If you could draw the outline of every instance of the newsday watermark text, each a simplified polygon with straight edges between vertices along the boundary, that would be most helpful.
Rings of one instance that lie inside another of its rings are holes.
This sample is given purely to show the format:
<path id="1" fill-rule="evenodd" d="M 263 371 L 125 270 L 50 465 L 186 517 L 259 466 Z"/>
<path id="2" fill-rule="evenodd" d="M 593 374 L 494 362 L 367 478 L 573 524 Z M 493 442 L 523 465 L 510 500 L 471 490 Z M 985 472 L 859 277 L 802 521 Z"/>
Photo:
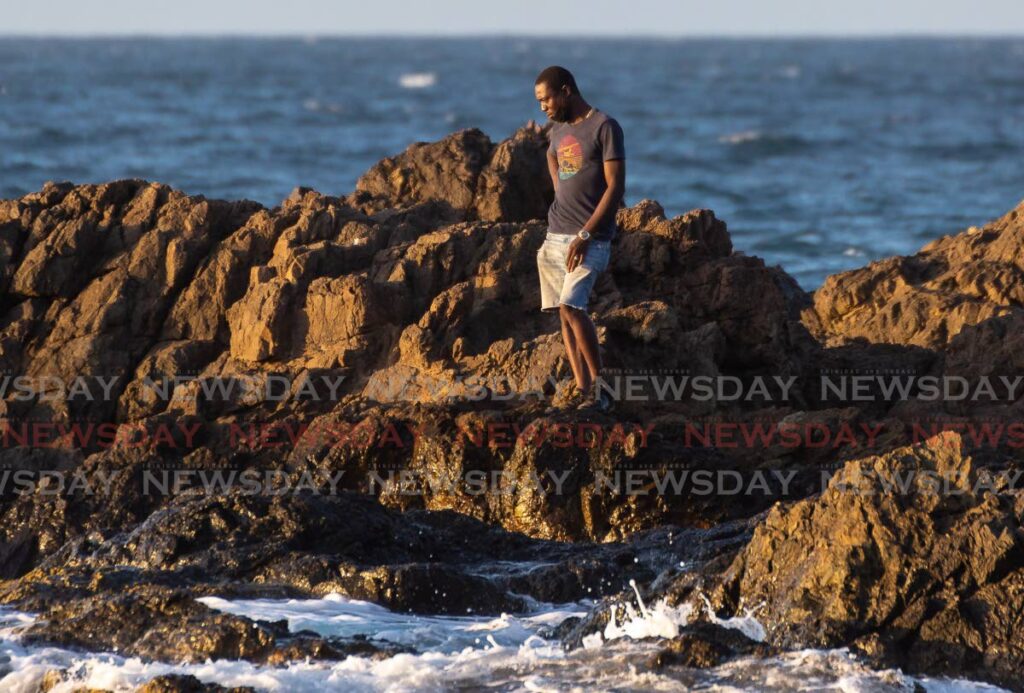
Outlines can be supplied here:
<path id="1" fill-rule="evenodd" d="M 617 372 L 609 370 L 598 376 L 594 384 L 597 390 L 620 402 L 668 401 L 782 403 L 795 401 L 795 393 L 812 394 L 823 403 L 917 400 L 957 402 L 1012 402 L 1024 395 L 1024 375 L 941 376 L 894 372 L 870 373 L 823 372 L 810 378 L 793 375 L 759 375 L 744 378 L 726 375 L 692 375 L 674 372 Z M 276 374 L 205 377 L 185 374 L 157 379 L 142 377 L 135 395 L 143 401 L 232 401 L 241 403 L 294 401 L 338 401 L 342 397 L 347 376 L 323 374 L 294 377 Z M 414 377 L 394 377 L 379 386 L 394 400 L 414 395 L 431 400 L 502 401 L 545 399 L 562 381 L 556 378 L 516 379 L 502 374 L 455 376 L 438 378 L 419 373 Z M 116 401 L 128 381 L 120 376 L 83 375 L 68 379 L 55 377 L 0 374 L 0 398 L 15 401 Z"/>
<path id="2" fill-rule="evenodd" d="M 944 472 L 928 469 L 854 470 L 837 468 L 752 470 L 688 468 L 622 468 L 592 471 L 581 483 L 578 469 L 517 472 L 505 469 L 437 473 L 423 469 L 373 469 L 360 473 L 343 470 L 323 471 L 240 468 L 197 469 L 170 465 L 144 465 L 140 469 L 85 472 L 78 470 L 34 470 L 0 467 L 0 498 L 26 494 L 55 497 L 74 495 L 109 496 L 124 492 L 130 484 L 139 496 L 171 496 L 185 494 L 222 495 L 230 494 L 272 496 L 307 493 L 326 496 L 352 492 L 376 495 L 430 497 L 435 496 L 535 495 L 645 497 L 759 497 L 776 499 L 791 497 L 799 485 L 800 495 L 827 491 L 864 495 L 885 494 L 904 495 L 927 494 L 954 495 L 1009 492 L 1023 487 L 1024 470 L 1002 470 L 970 475 L 958 471 Z"/>
<path id="3" fill-rule="evenodd" d="M 608 424 L 537 419 L 525 423 L 517 420 L 494 420 L 454 423 L 450 430 L 413 422 L 366 419 L 350 422 L 325 419 L 307 421 L 285 420 L 218 423 L 194 420 L 124 423 L 80 421 L 38 421 L 0 420 L 0 447 L 118 449 L 129 448 L 191 451 L 208 445 L 211 440 L 228 450 L 286 450 L 298 445 L 358 449 L 415 449 L 425 438 L 441 442 L 451 449 L 477 448 L 495 451 L 520 447 L 599 449 L 623 447 L 642 449 L 650 446 L 652 435 L 670 439 L 675 448 L 713 448 L 725 450 L 752 450 L 813 448 L 871 450 L 897 442 L 916 445 L 943 432 L 960 432 L 970 447 L 1024 448 L 1024 420 L 929 419 L 870 422 L 832 422 L 773 420 L 694 420 L 679 424 L 622 421 Z"/>

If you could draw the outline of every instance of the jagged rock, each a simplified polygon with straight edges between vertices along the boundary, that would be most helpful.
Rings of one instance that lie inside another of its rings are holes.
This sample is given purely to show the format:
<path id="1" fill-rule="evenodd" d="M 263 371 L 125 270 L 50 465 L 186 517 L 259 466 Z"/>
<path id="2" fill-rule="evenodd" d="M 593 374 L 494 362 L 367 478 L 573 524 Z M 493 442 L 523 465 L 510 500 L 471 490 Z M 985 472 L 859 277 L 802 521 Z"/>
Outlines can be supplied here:
<path id="1" fill-rule="evenodd" d="M 485 134 L 475 127 L 458 131 L 435 143 L 418 142 L 409 146 L 402 154 L 384 159 L 369 170 L 357 181 L 356 192 L 368 194 L 381 200 L 381 207 L 406 207 L 432 198 L 446 202 L 455 210 L 469 210 L 473 205 L 477 181 L 490 156 L 493 144 Z"/>
<path id="2" fill-rule="evenodd" d="M 717 593 L 717 606 L 739 615 L 749 608 L 767 629 L 770 642 L 781 647 L 830 647 L 875 640 L 874 649 L 884 651 L 887 660 L 912 671 L 939 672 L 1010 683 L 1024 664 L 1018 594 L 1024 582 L 1024 534 L 1019 523 L 1024 497 L 999 474 L 1000 466 L 990 466 L 968 453 L 960 435 L 950 432 L 930 438 L 927 443 L 849 462 L 832 478 L 822 496 L 774 508 L 724 575 Z"/>
<path id="3" fill-rule="evenodd" d="M 56 601 L 88 598 L 134 584 L 145 585 L 168 581 L 183 588 L 222 594 L 225 582 L 273 587 L 289 596 L 322 596 L 335 592 L 416 613 L 494 613 L 523 610 L 524 602 L 512 592 L 547 601 L 572 599 L 619 590 L 628 577 L 653 577 L 648 561 L 635 563 L 633 549 L 626 545 L 580 545 L 570 550 L 560 544 L 528 539 L 452 512 L 394 512 L 364 494 L 313 495 L 308 493 L 268 496 L 228 490 L 215 496 L 183 491 L 138 524 L 113 518 L 107 506 L 98 506 L 88 525 L 109 527 L 117 522 L 124 528 L 73 535 L 19 583 L 8 583 L 0 592 L 0 603 L 18 602 L 26 608 L 41 609 Z M 508 560 L 547 564 L 545 569 L 521 574 L 504 570 L 487 579 L 488 564 Z M 672 557 L 654 556 L 650 561 L 672 561 Z"/>
<path id="4" fill-rule="evenodd" d="M 42 297 L 54 299 L 47 314 L 48 330 L 28 344 L 25 375 L 57 377 L 69 381 L 85 373 L 126 378 L 159 334 L 163 317 L 213 243 L 239 226 L 259 207 L 251 202 L 231 203 L 191 198 L 165 187 L 134 180 L 73 188 L 55 206 L 40 211 L 29 223 L 18 269 L 11 282 L 12 297 Z M 61 419 L 85 417 L 103 420 L 110 418 L 115 401 L 104 400 L 41 403 L 25 415 Z"/>
<path id="5" fill-rule="evenodd" d="M 655 299 L 671 308 L 681 329 L 687 332 L 715 322 L 726 341 L 721 364 L 733 370 L 748 371 L 762 369 L 778 374 L 795 372 L 814 355 L 817 346 L 800 321 L 800 311 L 810 305 L 809 296 L 780 268 L 767 268 L 761 259 L 734 254 L 726 226 L 708 210 L 697 210 L 666 221 L 659 204 L 644 200 L 634 207 L 620 210 L 616 218 L 623 233 L 612 251 L 610 267 L 615 286 L 612 306 L 616 308 Z"/>
<path id="6" fill-rule="evenodd" d="M 487 221 L 523 221 L 539 218 L 546 218 L 547 209 L 553 197 L 546 157 L 548 142 L 544 129 L 532 123 L 518 130 L 509 138 L 499 143 L 492 151 L 488 165 L 483 169 L 477 182 L 475 208 L 477 218 Z"/>
<path id="7" fill-rule="evenodd" d="M 219 243 L 205 260 L 193 279 L 176 300 L 162 328 L 161 339 L 215 341 L 225 346 L 230 342 L 226 316 L 227 308 L 244 295 L 248 282 L 250 266 L 263 264 L 269 260 L 273 244 L 282 231 L 296 223 L 297 214 L 287 212 L 275 217 L 265 210 L 259 210 L 244 225 Z"/>
<path id="8" fill-rule="evenodd" d="M 1019 250 L 1024 240 L 1024 205 L 981 228 L 973 227 L 955 236 L 945 236 L 926 245 L 916 255 L 894 257 L 874 262 L 863 268 L 830 276 L 814 294 L 814 308 L 804 311 L 803 320 L 817 337 L 831 345 L 862 339 L 869 341 L 937 348 L 944 347 L 964 328 L 1024 308 L 1024 269 Z"/>
<path id="9" fill-rule="evenodd" d="M 1024 368 L 1024 353 L 1021 349 L 1022 331 L 1024 327 L 1024 311 L 1015 311 L 1009 315 L 992 318 L 963 328 L 950 342 L 942 357 L 941 374 L 949 378 L 963 378 L 974 384 L 984 377 L 988 378 L 997 399 L 982 397 L 960 401 L 939 402 L 935 405 L 951 413 L 969 415 L 978 421 L 1002 422 L 1010 423 L 1020 420 L 1024 400 L 1021 396 Z M 1010 392 L 1014 382 L 1017 386 Z"/>
<path id="10" fill-rule="evenodd" d="M 124 421 L 136 421 L 165 411 L 172 403 L 177 384 L 197 375 L 223 351 L 223 346 L 214 341 L 185 340 L 156 343 L 136 367 L 133 380 L 129 382 L 120 396 L 117 418 Z"/>
<path id="11" fill-rule="evenodd" d="M 443 202 L 461 219 L 520 221 L 545 217 L 553 194 L 545 154 L 548 142 L 542 128 L 530 123 L 496 146 L 486 135 L 475 128 L 460 130 L 437 142 L 413 144 L 402 154 L 382 160 L 357 181 L 354 201 L 365 210 L 377 211 L 387 207 L 400 208 L 431 200 Z"/>

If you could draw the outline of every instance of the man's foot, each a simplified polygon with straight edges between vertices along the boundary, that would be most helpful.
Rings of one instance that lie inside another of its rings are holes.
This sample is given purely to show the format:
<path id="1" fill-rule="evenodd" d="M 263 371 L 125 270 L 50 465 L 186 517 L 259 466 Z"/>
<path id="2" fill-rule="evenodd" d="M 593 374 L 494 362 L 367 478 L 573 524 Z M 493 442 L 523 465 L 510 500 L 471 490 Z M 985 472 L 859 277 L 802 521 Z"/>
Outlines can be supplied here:
<path id="1" fill-rule="evenodd" d="M 550 404 L 545 411 L 545 414 L 551 414 L 559 411 L 572 410 L 576 409 L 580 402 L 584 399 L 583 394 L 579 389 L 573 380 L 568 383 L 559 385 L 551 399 Z"/>
<path id="2" fill-rule="evenodd" d="M 576 408 L 579 410 L 594 411 L 604 413 L 610 412 L 613 407 L 613 403 L 610 397 L 607 393 L 602 391 L 600 394 L 592 393 L 583 399 Z"/>

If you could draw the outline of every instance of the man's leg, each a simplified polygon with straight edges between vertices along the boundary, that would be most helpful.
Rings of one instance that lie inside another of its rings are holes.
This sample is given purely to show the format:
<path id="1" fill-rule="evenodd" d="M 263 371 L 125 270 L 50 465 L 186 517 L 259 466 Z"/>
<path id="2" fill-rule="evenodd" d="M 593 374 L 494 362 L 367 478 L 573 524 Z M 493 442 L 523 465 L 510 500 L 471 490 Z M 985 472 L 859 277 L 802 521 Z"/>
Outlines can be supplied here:
<path id="1" fill-rule="evenodd" d="M 601 368 L 599 345 L 595 327 L 586 311 L 562 304 L 559 307 L 562 324 L 563 339 L 577 385 L 581 392 L 589 392 L 597 378 Z"/>
<path id="2" fill-rule="evenodd" d="M 575 381 L 580 392 L 586 392 L 582 384 L 586 382 L 587 370 L 586 365 L 581 353 L 570 319 L 571 308 L 565 305 L 560 305 L 559 310 L 562 336 L 567 358 L 574 376 Z"/>

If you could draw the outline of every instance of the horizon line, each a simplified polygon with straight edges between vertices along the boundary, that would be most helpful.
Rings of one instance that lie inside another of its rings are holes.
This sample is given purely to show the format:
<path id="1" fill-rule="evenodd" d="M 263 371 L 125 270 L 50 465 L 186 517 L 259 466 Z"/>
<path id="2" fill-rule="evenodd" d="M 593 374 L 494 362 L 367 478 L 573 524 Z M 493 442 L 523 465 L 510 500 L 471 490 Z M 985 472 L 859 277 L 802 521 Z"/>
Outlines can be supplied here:
<path id="1" fill-rule="evenodd" d="M 936 39 L 974 39 L 1007 40 L 1024 39 L 1024 30 L 1017 33 L 976 31 L 958 32 L 940 32 L 924 30 L 894 30 L 871 32 L 763 32 L 739 32 L 733 33 L 695 32 L 674 34 L 653 32 L 621 32 L 575 33 L 541 32 L 530 33 L 495 31 L 453 32 L 308 32 L 298 31 L 276 32 L 228 32 L 209 31 L 157 32 L 20 32 L 0 31 L 0 39 L 71 39 L 88 40 L 111 39 L 263 39 L 271 40 L 294 39 L 309 41 L 340 39 L 472 39 L 476 38 L 527 39 L 550 39 L 568 37 L 576 39 L 664 40 L 849 40 Z"/>

